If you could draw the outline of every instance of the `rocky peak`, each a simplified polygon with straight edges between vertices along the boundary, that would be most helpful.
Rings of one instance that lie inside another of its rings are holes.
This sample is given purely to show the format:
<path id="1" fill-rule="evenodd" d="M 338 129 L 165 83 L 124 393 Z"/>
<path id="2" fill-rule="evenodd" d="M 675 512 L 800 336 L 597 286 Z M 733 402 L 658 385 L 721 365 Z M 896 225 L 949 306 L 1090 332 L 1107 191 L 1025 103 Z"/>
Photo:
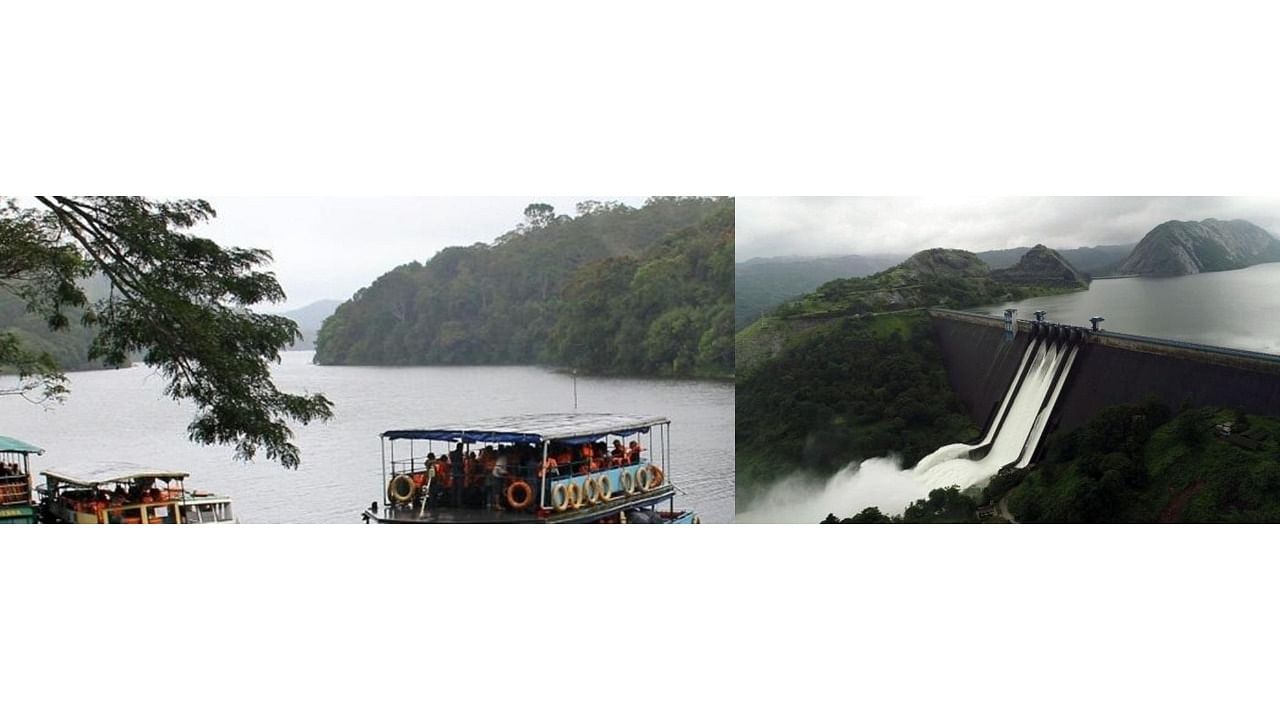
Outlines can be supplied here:
<path id="1" fill-rule="evenodd" d="M 1058 252 L 1041 244 L 1038 244 L 1025 253 L 1013 267 L 993 272 L 993 278 L 1011 284 L 1042 286 L 1088 286 L 1089 278 L 1077 270 Z"/>

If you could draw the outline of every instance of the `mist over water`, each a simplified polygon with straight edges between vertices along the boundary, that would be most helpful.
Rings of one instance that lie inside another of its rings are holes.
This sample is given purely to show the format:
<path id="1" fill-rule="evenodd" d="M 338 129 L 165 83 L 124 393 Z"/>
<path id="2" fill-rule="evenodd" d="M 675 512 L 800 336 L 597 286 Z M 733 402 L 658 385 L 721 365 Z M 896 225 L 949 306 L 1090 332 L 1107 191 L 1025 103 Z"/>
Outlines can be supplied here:
<path id="1" fill-rule="evenodd" d="M 961 443 L 945 445 L 919 461 L 914 468 L 904 469 L 896 457 L 876 458 L 849 465 L 819 485 L 801 474 L 779 482 L 737 517 L 738 522 L 785 523 L 817 523 L 832 513 L 841 519 L 874 505 L 887 515 L 899 514 L 912 502 L 926 496 L 932 490 L 956 485 L 963 489 L 984 483 L 1006 465 L 1029 462 L 1033 444 L 1027 440 L 1040 438 L 1052 404 L 1045 406 L 1046 398 L 1057 397 L 1067 373 L 1057 373 L 1060 366 L 1069 371 L 1077 349 L 1063 345 L 1032 342 L 984 440 L 973 445 Z M 989 450 L 978 460 L 968 459 L 969 452 L 989 444 Z"/>

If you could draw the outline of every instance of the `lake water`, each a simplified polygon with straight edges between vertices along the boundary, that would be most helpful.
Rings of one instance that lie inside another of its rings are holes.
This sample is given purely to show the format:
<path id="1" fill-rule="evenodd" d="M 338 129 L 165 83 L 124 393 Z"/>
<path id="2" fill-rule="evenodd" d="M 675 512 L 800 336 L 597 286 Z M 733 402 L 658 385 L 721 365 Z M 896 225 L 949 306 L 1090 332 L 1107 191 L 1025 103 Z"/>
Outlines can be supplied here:
<path id="1" fill-rule="evenodd" d="M 1087 291 L 1025 300 L 1007 305 L 989 306 L 975 310 L 999 316 L 1006 307 L 1017 307 L 1019 319 L 1033 319 L 1032 312 L 1045 309 L 1049 321 L 1088 327 L 1091 316 L 1104 316 L 1103 330 L 1167 338 L 1218 346 L 1280 354 L 1280 263 L 1268 263 L 1240 270 L 1164 278 L 1121 278 L 1094 280 Z"/>
<path id="2" fill-rule="evenodd" d="M 69 374 L 71 392 L 65 403 L 43 409 L 14 397 L 0 398 L 0 434 L 15 436 L 47 450 L 33 461 L 33 471 L 86 461 L 119 460 L 190 472 L 189 487 L 227 493 L 242 522 L 283 523 L 358 523 L 361 510 L 382 497 L 380 432 L 393 428 L 418 427 L 517 414 L 573 411 L 573 378 L 538 367 L 324 367 L 311 364 L 312 351 L 286 352 L 273 375 L 283 391 L 323 392 L 335 405 L 331 422 L 295 428 L 295 442 L 302 451 L 302 466 L 292 472 L 262 458 L 248 464 L 234 460 L 232 447 L 195 445 L 187 440 L 186 427 L 192 416 L 191 408 L 163 396 L 164 378 L 146 366 Z M 734 515 L 734 385 L 726 382 L 577 377 L 578 411 L 668 416 L 672 420 L 669 477 L 683 494 L 677 494 L 676 507 L 698 510 L 704 522 L 731 522 Z"/>

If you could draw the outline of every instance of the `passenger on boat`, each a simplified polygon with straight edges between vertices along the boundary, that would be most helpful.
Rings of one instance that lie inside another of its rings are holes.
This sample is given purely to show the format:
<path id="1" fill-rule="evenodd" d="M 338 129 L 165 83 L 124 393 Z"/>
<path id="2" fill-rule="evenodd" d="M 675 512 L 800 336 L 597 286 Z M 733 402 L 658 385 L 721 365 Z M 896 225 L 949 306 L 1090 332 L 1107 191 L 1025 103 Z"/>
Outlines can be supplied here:
<path id="1" fill-rule="evenodd" d="M 483 480 L 483 477 L 480 462 L 475 451 L 471 451 L 467 456 L 465 469 L 466 483 L 468 487 L 474 487 Z"/>
<path id="2" fill-rule="evenodd" d="M 626 452 L 625 451 L 620 440 L 615 439 L 613 443 L 613 448 L 611 454 L 611 466 L 620 466 L 624 464 Z"/>
<path id="3" fill-rule="evenodd" d="M 638 442 L 633 440 L 629 445 L 629 451 L 627 459 L 628 464 L 635 464 L 641 462 L 641 454 L 643 449 Z"/>
<path id="4" fill-rule="evenodd" d="M 582 446 L 582 453 L 586 467 L 591 472 L 595 472 L 601 469 L 599 458 L 595 456 L 595 451 L 592 445 L 588 444 Z"/>
<path id="5" fill-rule="evenodd" d="M 508 473 L 508 464 L 506 455 L 502 454 L 495 458 L 493 468 L 486 479 L 485 492 L 485 504 L 488 509 L 502 510 L 500 499 L 506 484 Z"/>
<path id="6" fill-rule="evenodd" d="M 463 444 L 459 442 L 449 456 L 452 484 L 452 502 L 455 507 L 460 507 L 462 503 L 462 492 L 465 479 L 465 453 Z"/>
<path id="7" fill-rule="evenodd" d="M 423 473 L 427 488 L 427 493 L 424 503 L 429 507 L 434 507 L 438 506 L 442 489 L 441 484 L 438 480 L 438 470 L 439 464 L 433 452 L 428 454 L 423 466 Z"/>

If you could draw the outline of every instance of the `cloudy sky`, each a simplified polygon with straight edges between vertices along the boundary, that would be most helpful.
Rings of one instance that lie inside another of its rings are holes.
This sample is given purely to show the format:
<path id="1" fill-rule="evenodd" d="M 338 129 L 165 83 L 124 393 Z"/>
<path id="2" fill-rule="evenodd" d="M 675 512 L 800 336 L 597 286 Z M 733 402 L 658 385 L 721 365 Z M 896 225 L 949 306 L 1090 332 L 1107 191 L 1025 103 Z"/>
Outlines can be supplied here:
<path id="1" fill-rule="evenodd" d="M 558 213 L 573 215 L 576 204 L 583 200 L 615 200 L 634 206 L 644 203 L 644 197 L 493 197 L 485 198 L 209 198 L 219 216 L 212 222 L 193 231 L 223 244 L 272 250 L 275 261 L 272 266 L 289 297 L 277 310 L 293 309 L 321 299 L 343 300 L 395 266 L 415 260 L 426 261 L 444 247 L 490 241 L 521 223 L 525 206 L 536 201 L 554 205 Z"/>
<path id="2" fill-rule="evenodd" d="M 737 262 L 756 257 L 890 253 L 907 254 L 934 246 L 978 251 L 1044 244 L 1055 249 L 1137 242 L 1153 227 L 1166 220 L 1248 219 L 1280 237 L 1280 198 L 1158 197 L 1024 197 L 964 198 L 861 197 L 857 198 L 788 197 L 737 199 Z"/>

